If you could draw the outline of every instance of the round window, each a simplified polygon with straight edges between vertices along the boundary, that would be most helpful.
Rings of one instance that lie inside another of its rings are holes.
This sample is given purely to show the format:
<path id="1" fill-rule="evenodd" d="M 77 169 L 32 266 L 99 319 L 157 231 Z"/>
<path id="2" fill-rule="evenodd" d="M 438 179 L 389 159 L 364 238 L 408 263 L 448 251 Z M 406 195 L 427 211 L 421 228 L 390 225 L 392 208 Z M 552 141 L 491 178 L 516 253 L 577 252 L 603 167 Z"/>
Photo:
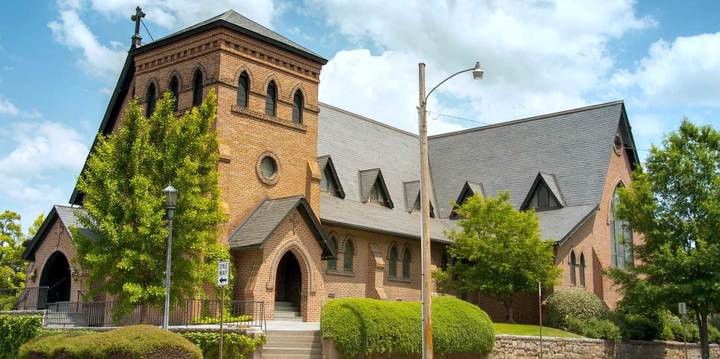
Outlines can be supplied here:
<path id="1" fill-rule="evenodd" d="M 278 162 L 276 158 L 273 153 L 266 152 L 261 155 L 259 160 L 257 164 L 257 172 L 260 178 L 264 183 L 269 184 L 274 184 L 277 182 L 278 174 Z"/>
<path id="2" fill-rule="evenodd" d="M 614 139 L 614 143 L 613 146 L 615 151 L 617 155 L 621 154 L 621 152 L 623 145 L 621 137 L 618 135 L 616 135 Z"/>

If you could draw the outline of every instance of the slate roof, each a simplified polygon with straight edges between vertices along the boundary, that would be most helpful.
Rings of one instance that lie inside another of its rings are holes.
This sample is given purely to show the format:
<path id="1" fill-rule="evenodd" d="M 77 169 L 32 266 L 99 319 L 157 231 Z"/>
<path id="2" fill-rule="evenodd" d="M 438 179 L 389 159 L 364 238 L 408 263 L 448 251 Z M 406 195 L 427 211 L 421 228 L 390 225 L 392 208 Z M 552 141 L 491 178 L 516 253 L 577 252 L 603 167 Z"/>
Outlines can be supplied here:
<path id="1" fill-rule="evenodd" d="M 153 42 L 140 46 L 135 53 L 143 52 L 207 29 L 213 26 L 224 26 L 249 36 L 269 43 L 304 57 L 314 60 L 323 64 L 327 63 L 327 59 L 316 53 L 242 15 L 231 9 L 221 14 L 176 32 L 161 38 Z"/>
<path id="2" fill-rule="evenodd" d="M 290 214 L 293 210 L 297 209 L 305 220 L 318 241 L 323 251 L 323 258 L 334 257 L 335 255 L 328 244 L 326 235 L 311 208 L 305 199 L 301 196 L 295 196 L 286 198 L 272 199 L 265 199 L 261 201 L 255 209 L 242 224 L 237 227 L 230 236 L 229 241 L 230 248 L 239 248 L 262 245 L 264 242 L 273 232 Z"/>
<path id="3" fill-rule="evenodd" d="M 420 194 L 420 181 L 419 180 L 415 181 L 403 182 L 404 188 L 405 210 L 408 212 L 412 212 L 415 208 L 415 204 Z"/>
<path id="4" fill-rule="evenodd" d="M 330 172 L 333 178 L 332 179 L 336 187 L 336 189 L 340 198 L 345 198 L 345 193 L 342 184 L 337 175 L 334 164 L 331 157 L 328 155 L 318 157 L 317 162 L 319 167 L 321 171 L 324 171 L 325 167 L 329 165 Z"/>
<path id="5" fill-rule="evenodd" d="M 550 191 L 562 208 L 566 206 L 566 202 L 563 196 L 556 178 L 554 174 L 539 172 L 535 180 L 530 189 L 527 193 L 525 198 L 520 206 L 521 210 L 527 209 L 535 193 L 538 189 L 538 186 L 542 183 L 544 183 Z"/>
<path id="6" fill-rule="evenodd" d="M 448 216 L 452 209 L 449 203 L 457 198 L 459 189 L 468 180 L 482 183 L 487 196 L 496 196 L 501 190 L 509 191 L 511 204 L 519 208 L 539 172 L 552 173 L 562 191 L 566 207 L 599 204 L 612 151 L 613 139 L 622 121 L 627 121 L 622 101 L 608 103 L 571 110 L 430 137 L 429 142 L 431 173 L 441 218 Z M 626 143 L 632 150 L 635 143 Z"/>
<path id="7" fill-rule="evenodd" d="M 77 212 L 84 212 L 85 210 L 80 207 L 73 207 L 61 205 L 54 205 L 41 226 L 38 230 L 26 249 L 23 254 L 23 258 L 27 260 L 34 260 L 34 254 L 46 237 L 48 232 L 55 221 L 55 220 L 59 220 L 71 237 L 72 239 L 73 233 L 70 229 L 72 227 L 77 228 L 78 232 L 82 235 L 92 239 L 96 238 L 95 233 L 81 224 L 77 216 Z"/>
<path id="8" fill-rule="evenodd" d="M 566 239 L 579 227 L 596 212 L 598 208 L 597 204 L 585 205 L 566 207 L 554 210 L 550 210 L 535 212 L 540 222 L 540 227 L 543 238 L 547 240 L 562 241 Z"/>

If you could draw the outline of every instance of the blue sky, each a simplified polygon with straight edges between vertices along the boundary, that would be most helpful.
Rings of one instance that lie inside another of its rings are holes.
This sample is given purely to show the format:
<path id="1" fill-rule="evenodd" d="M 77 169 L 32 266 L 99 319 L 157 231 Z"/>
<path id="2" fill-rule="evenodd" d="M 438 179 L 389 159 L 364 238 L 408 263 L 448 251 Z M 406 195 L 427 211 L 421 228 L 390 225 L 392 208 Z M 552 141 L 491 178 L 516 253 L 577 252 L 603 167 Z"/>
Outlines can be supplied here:
<path id="1" fill-rule="evenodd" d="M 0 13 L 7 14 L 0 23 L 0 208 L 21 212 L 26 227 L 37 214 L 48 211 L 53 203 L 66 203 L 100 122 L 130 42 L 134 24 L 128 19 L 137 3 L 148 13 L 145 21 L 154 39 L 232 8 L 330 59 L 321 76 L 320 100 L 414 132 L 416 127 L 415 111 L 417 61 L 427 62 L 429 83 L 480 60 L 487 76 L 477 83 L 464 76 L 447 83 L 430 102 L 430 131 L 437 133 L 619 99 L 625 100 L 639 150 L 661 142 L 662 134 L 675 128 L 684 115 L 696 122 L 720 125 L 720 5 L 715 1 L 513 1 L 364 1 L 316 0 L 295 1 L 273 0 L 219 0 L 211 2 L 138 0 L 69 0 L 61 1 L 0 1 Z M 144 42 L 152 40 L 143 30 Z"/>

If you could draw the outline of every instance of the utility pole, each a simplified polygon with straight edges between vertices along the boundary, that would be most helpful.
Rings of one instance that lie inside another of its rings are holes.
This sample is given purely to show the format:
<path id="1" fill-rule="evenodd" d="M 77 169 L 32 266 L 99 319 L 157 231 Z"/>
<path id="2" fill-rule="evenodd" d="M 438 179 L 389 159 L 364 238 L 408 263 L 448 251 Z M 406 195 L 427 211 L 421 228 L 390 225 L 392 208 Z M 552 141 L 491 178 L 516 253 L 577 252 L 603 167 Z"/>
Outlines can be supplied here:
<path id="1" fill-rule="evenodd" d="M 422 359 L 433 359 L 432 324 L 432 282 L 430 260 L 431 254 L 429 220 L 430 216 L 429 181 L 429 169 L 426 108 L 425 79 L 425 63 L 419 63 L 419 105 L 418 109 L 419 127 L 420 157 L 420 173 L 421 241 L 421 248 L 422 324 Z"/>

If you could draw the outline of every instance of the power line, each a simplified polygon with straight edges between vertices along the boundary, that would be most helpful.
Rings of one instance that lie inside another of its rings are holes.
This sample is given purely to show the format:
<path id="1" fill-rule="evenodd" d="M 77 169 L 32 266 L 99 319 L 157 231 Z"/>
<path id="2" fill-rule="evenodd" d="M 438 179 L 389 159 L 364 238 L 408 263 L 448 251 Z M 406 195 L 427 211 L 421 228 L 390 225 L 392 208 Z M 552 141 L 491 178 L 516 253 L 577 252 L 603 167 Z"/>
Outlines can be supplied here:
<path id="1" fill-rule="evenodd" d="M 144 28 L 150 37 L 153 42 L 154 40 L 154 39 L 149 30 L 142 19 L 142 17 L 140 20 Z"/>
<path id="2" fill-rule="evenodd" d="M 432 111 L 428 111 L 429 114 L 434 115 L 436 120 L 436 117 L 443 117 L 455 119 L 474 123 L 482 125 L 490 125 L 491 123 L 474 120 L 458 116 L 446 114 L 438 113 Z"/>

